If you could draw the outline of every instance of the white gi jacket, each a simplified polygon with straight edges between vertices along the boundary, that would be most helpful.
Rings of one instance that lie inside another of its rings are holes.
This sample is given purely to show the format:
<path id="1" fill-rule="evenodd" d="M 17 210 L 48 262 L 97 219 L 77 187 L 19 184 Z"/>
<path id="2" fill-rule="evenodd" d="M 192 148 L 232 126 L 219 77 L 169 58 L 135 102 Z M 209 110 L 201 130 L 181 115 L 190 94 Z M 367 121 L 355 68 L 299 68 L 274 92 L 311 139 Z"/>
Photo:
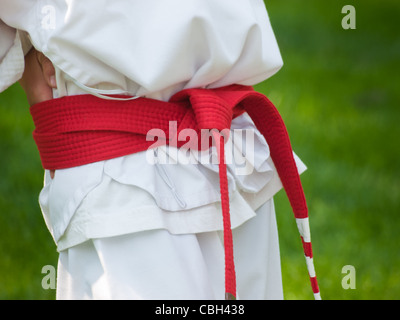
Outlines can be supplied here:
<path id="1" fill-rule="evenodd" d="M 0 0 L 0 92 L 19 79 L 24 69 L 24 55 L 32 45 L 47 56 L 55 65 L 58 88 L 54 92 L 54 97 L 78 94 L 126 94 L 166 100 L 181 89 L 197 87 L 212 88 L 233 84 L 254 85 L 275 74 L 282 67 L 282 59 L 262 0 L 131 0 L 85 0 Z M 152 165 L 146 159 L 145 151 L 137 154 L 58 171 L 52 181 L 46 172 L 45 183 L 39 199 L 46 223 L 60 251 L 82 242 L 91 237 L 104 237 L 160 228 L 164 228 L 175 234 L 222 230 L 219 202 L 218 164 L 198 164 Z M 246 155 L 246 165 L 251 167 L 251 174 L 239 175 L 235 170 L 237 163 L 228 164 L 232 227 L 236 227 L 255 215 L 255 210 L 268 200 L 282 187 L 269 155 L 268 146 L 256 129 L 254 154 L 250 157 Z M 255 129 L 252 122 L 246 113 L 233 121 L 232 128 Z M 240 148 L 243 141 L 235 138 L 232 149 Z M 306 169 L 300 160 L 296 158 L 300 173 Z M 159 152 L 168 152 L 168 148 L 161 148 Z"/>

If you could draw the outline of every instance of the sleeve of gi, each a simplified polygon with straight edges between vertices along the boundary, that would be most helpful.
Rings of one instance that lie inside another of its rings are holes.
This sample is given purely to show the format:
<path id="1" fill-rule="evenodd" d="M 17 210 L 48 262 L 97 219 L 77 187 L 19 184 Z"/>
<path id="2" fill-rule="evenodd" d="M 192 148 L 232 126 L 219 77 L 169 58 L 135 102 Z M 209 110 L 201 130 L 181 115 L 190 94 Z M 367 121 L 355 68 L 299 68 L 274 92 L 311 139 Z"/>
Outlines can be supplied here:
<path id="1" fill-rule="evenodd" d="M 24 57 L 26 53 L 28 53 L 32 46 L 26 33 L 10 27 L 0 20 L 0 92 L 2 92 L 21 78 L 24 70 Z"/>
<path id="2" fill-rule="evenodd" d="M 27 33 L 17 29 L 20 23 L 27 20 L 26 19 L 31 11 L 32 5 L 32 1 L 22 0 L 2 0 L 0 4 L 0 92 L 2 92 L 21 78 L 24 70 L 24 56 L 32 47 Z"/>

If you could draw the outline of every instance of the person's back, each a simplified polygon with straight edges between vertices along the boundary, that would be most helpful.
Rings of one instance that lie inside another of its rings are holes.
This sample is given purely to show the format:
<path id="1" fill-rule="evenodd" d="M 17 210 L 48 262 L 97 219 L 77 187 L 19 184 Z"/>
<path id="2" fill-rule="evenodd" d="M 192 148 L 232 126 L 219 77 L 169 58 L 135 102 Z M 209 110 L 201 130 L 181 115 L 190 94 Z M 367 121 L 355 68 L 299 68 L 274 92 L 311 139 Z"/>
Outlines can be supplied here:
<path id="1" fill-rule="evenodd" d="M 282 65 L 280 53 L 262 0 L 167 0 L 126 1 L 122 0 L 52 1 L 6 0 L 0 4 L 0 31 L 5 37 L 0 46 L 0 71 L 6 71 L 0 81 L 0 92 L 20 78 L 29 100 L 38 103 L 41 99 L 36 89 L 41 78 L 51 88 L 52 96 L 42 96 L 43 100 L 60 97 L 90 94 L 103 99 L 125 99 L 114 95 L 125 95 L 127 100 L 142 97 L 166 101 L 174 94 L 186 88 L 217 88 L 234 84 L 253 85 L 266 79 L 278 71 Z M 223 248 L 218 235 L 223 230 L 220 215 L 217 165 L 199 163 L 149 164 L 144 151 L 120 157 L 54 171 L 46 170 L 45 185 L 39 199 L 46 223 L 60 251 L 58 298 L 123 298 L 200 299 L 221 298 L 223 293 Z M 228 167 L 232 227 L 234 235 L 239 282 L 238 295 L 248 299 L 282 298 L 279 250 L 272 197 L 281 187 L 265 141 L 248 116 L 244 113 L 233 120 L 231 129 L 252 130 L 255 134 L 254 152 L 243 155 L 253 168 L 250 174 L 242 176 L 235 173 L 235 162 Z M 231 152 L 242 147 L 246 139 L 245 135 L 235 141 Z M 258 250 L 248 250 L 254 242 L 263 242 Z M 248 280 L 260 273 L 260 282 L 256 284 Z M 296 162 L 300 172 L 306 168 L 297 157 Z M 158 151 L 169 153 L 167 148 Z"/>

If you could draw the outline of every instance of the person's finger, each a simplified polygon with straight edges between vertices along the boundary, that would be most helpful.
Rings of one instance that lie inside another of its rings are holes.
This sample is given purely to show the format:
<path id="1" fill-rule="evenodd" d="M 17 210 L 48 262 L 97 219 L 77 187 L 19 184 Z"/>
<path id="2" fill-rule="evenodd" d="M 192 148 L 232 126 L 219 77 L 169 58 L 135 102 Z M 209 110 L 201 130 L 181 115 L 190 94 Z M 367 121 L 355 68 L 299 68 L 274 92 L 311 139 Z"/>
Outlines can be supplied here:
<path id="1" fill-rule="evenodd" d="M 42 69 L 44 77 L 50 88 L 57 88 L 56 80 L 55 75 L 55 69 L 51 61 L 42 53 L 41 52 L 37 52 L 37 58 Z"/>

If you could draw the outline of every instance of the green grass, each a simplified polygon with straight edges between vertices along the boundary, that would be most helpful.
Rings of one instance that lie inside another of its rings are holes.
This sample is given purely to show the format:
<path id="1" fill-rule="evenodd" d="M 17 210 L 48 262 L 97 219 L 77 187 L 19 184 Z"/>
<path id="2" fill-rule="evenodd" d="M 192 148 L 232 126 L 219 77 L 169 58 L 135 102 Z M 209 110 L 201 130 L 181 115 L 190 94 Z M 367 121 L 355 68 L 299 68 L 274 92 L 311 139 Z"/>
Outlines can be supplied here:
<path id="1" fill-rule="evenodd" d="M 259 85 L 257 89 L 266 93 L 277 105 L 285 119 L 294 148 L 310 169 L 302 176 L 310 212 L 316 269 L 323 299 L 398 299 L 400 295 L 400 264 L 398 228 L 399 224 L 400 174 L 399 166 L 400 145 L 397 139 L 400 135 L 400 106 L 400 40 L 396 23 L 400 10 L 400 5 L 395 1 L 292 1 L 285 5 L 277 1 L 266 1 L 285 64 L 282 70 L 274 77 Z M 281 192 L 277 198 L 278 224 L 280 231 L 284 286 L 287 299 L 309 299 L 311 295 L 307 282 L 307 272 L 301 254 L 301 246 L 285 194 Z M 346 4 L 352 4 L 356 7 L 357 30 L 345 30 L 341 28 L 341 8 Z M 356 290 L 344 290 L 341 285 L 343 276 L 342 267 L 346 265 L 353 265 L 356 269 Z"/>
<path id="2" fill-rule="evenodd" d="M 14 85 L 4 93 L 0 94 L 0 167 L 2 168 L 0 178 L 0 299 L 52 299 L 55 295 L 54 290 L 43 290 L 41 285 L 42 277 L 41 270 L 44 265 L 56 265 L 57 257 L 55 246 L 42 218 L 38 202 L 38 195 L 43 183 L 43 172 L 37 150 L 32 138 L 33 123 L 30 117 L 28 105 L 23 92 L 19 85 Z"/>
<path id="3" fill-rule="evenodd" d="M 295 150 L 309 168 L 302 178 L 310 212 L 316 270 L 319 279 L 323 299 L 398 299 L 400 295 L 399 215 L 400 183 L 399 159 L 400 113 L 400 42 L 398 20 L 400 9 L 398 1 L 289 0 L 285 1 L 269 0 L 267 6 L 285 63 L 283 68 L 276 76 L 255 87 L 270 97 L 280 110 L 285 121 Z M 38 153 L 31 136 L 33 128 L 26 101 L 20 86 L 16 85 L 0 95 L 0 164 L 2 169 L 0 178 L 0 299 L 54 299 L 54 291 L 41 289 L 42 267 L 49 264 L 56 265 L 57 257 L 55 246 L 43 222 L 37 200 L 43 178 Z M 311 292 L 300 241 L 289 205 L 284 193 L 280 192 L 276 198 L 285 295 L 287 299 L 312 299 Z M 341 25 L 341 7 L 351 3 L 356 7 L 357 30 L 342 30 Z M 346 265 L 353 265 L 356 270 L 356 290 L 343 290 L 341 268 Z"/>

